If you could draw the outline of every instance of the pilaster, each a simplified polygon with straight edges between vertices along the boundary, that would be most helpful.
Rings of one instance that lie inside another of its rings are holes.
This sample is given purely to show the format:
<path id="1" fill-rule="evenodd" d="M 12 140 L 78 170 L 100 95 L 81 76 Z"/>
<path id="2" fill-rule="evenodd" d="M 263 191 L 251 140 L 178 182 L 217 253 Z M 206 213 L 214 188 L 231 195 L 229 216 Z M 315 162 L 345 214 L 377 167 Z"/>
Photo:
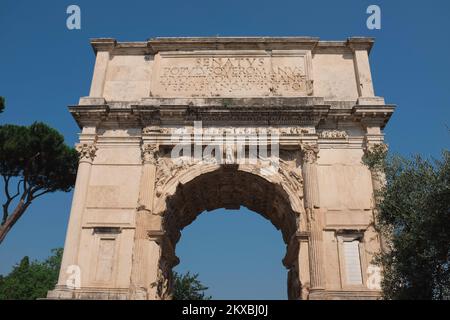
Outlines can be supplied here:
<path id="1" fill-rule="evenodd" d="M 71 210 L 66 237 L 64 251 L 57 287 L 66 287 L 67 285 L 66 281 L 68 276 L 67 272 L 69 266 L 78 264 L 78 253 L 82 227 L 83 214 L 84 212 L 87 193 L 88 192 L 91 169 L 97 150 L 95 128 L 84 128 L 80 139 L 80 143 L 75 146 L 79 154 L 79 162 Z M 81 276 L 83 276 L 82 269 L 81 271 Z"/>
<path id="2" fill-rule="evenodd" d="M 154 245 L 149 238 L 148 233 L 152 223 L 152 218 L 154 190 L 155 183 L 156 165 L 158 154 L 158 146 L 154 144 L 144 143 L 142 145 L 142 172 L 140 184 L 140 190 L 139 201 L 136 214 L 135 242 L 133 251 L 132 272 L 132 290 L 131 294 L 133 299 L 147 299 L 151 298 L 149 294 L 151 283 L 154 279 L 150 278 L 149 269 L 153 259 L 158 261 L 160 255 L 155 252 Z"/>
<path id="3" fill-rule="evenodd" d="M 323 247 L 322 224 L 322 213 L 320 209 L 319 202 L 317 168 L 317 157 L 319 149 L 317 145 L 303 144 L 301 147 L 303 162 L 302 171 L 303 169 L 305 207 L 308 221 L 309 237 L 309 254 L 311 286 L 311 294 L 325 289 L 325 280 L 323 266 Z"/>

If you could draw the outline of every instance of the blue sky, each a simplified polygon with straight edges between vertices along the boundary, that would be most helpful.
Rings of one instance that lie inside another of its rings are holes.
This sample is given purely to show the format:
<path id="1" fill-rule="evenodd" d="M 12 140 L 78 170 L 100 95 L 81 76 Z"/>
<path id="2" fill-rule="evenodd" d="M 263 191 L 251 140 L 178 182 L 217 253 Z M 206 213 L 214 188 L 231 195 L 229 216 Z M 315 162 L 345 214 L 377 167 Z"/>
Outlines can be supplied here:
<path id="1" fill-rule="evenodd" d="M 450 39 L 449 35 L 450 1 L 318 1 L 281 0 L 273 1 L 213 0 L 165 1 L 39 1 L 1 0 L 0 8 L 0 94 L 7 98 L 7 109 L 0 117 L 0 123 L 30 124 L 35 121 L 43 121 L 61 131 L 70 145 L 76 143 L 78 129 L 66 108 L 88 94 L 95 56 L 89 44 L 89 37 L 114 37 L 122 41 L 141 40 L 158 36 L 282 36 L 293 35 L 316 36 L 328 40 L 341 40 L 351 36 L 371 36 L 377 39 L 371 54 L 372 71 L 376 94 L 385 97 L 387 103 L 397 103 L 398 107 L 385 132 L 391 151 L 405 155 L 419 153 L 427 157 L 439 157 L 441 150 L 449 148 L 450 106 L 449 84 L 450 64 Z M 209 294 L 216 298 L 286 298 L 286 273 L 281 263 L 285 248 L 279 233 L 269 222 L 249 210 L 233 211 L 217 210 L 217 212 L 200 215 L 196 221 L 185 229 L 177 249 L 181 262 L 178 271 L 189 270 L 200 273 L 200 278 L 211 288 Z M 40 259 L 46 257 L 52 248 L 63 246 L 72 193 L 50 195 L 36 201 L 0 246 L 0 275 L 9 272 L 13 264 L 25 255 Z M 371 3 L 381 6 L 382 20 L 381 30 L 367 30 L 366 25 L 366 9 Z M 66 7 L 75 3 L 81 7 L 81 30 L 67 30 L 66 25 Z"/>

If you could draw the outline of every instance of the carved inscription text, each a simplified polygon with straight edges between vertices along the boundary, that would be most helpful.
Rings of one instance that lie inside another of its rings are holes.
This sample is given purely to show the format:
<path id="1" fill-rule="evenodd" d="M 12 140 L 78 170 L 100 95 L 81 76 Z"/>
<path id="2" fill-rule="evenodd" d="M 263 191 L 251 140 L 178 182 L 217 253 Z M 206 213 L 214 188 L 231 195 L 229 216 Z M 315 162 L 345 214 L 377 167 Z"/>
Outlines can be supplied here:
<path id="1" fill-rule="evenodd" d="M 312 95 L 312 82 L 308 77 L 305 55 L 295 56 L 278 56 L 274 57 L 270 55 L 242 56 L 184 56 L 180 54 L 178 58 L 163 58 L 158 81 L 164 94 L 185 94 L 195 96 L 210 96 L 257 95 L 266 96 L 289 95 Z"/>

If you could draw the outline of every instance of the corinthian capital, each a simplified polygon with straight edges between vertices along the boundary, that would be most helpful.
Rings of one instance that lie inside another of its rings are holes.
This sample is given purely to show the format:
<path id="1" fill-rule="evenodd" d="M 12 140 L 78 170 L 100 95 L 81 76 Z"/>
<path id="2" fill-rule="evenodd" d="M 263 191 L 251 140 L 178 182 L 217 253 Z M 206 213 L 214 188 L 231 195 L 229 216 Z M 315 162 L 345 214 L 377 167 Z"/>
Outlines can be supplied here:
<path id="1" fill-rule="evenodd" d="M 142 154 L 143 162 L 145 163 L 152 164 L 156 164 L 158 156 L 159 148 L 159 146 L 155 144 L 152 144 L 146 143 L 142 145 Z"/>
<path id="2" fill-rule="evenodd" d="M 317 160 L 319 149 L 317 144 L 302 144 L 301 147 L 301 151 L 304 163 L 315 163 Z"/>
<path id="3" fill-rule="evenodd" d="M 93 143 L 81 143 L 77 144 L 75 148 L 77 151 L 79 155 L 79 159 L 80 161 L 84 160 L 93 161 L 96 155 L 97 148 L 95 142 Z"/>

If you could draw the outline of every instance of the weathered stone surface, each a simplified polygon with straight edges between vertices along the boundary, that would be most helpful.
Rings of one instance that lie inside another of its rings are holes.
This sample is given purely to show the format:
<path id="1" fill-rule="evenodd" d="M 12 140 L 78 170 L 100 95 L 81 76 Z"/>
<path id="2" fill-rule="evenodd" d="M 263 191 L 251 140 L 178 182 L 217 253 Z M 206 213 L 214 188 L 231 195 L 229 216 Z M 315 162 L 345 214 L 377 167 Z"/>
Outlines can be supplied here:
<path id="1" fill-rule="evenodd" d="M 372 225 L 374 220 L 373 191 L 381 186 L 376 176 L 360 163 L 366 148 L 383 142 L 383 130 L 395 107 L 385 104 L 383 98 L 374 96 L 368 56 L 373 40 L 368 38 L 351 38 L 345 41 L 320 41 L 316 38 L 300 37 L 275 38 L 157 38 L 142 42 L 117 42 L 113 39 L 96 39 L 91 42 L 97 56 L 90 94 L 69 109 L 82 130 L 79 143 L 80 163 L 58 285 L 47 297 L 53 299 L 171 299 L 171 270 L 179 261 L 174 252 L 183 228 L 193 222 L 201 212 L 218 208 L 236 209 L 243 205 L 267 218 L 281 231 L 287 249 L 283 263 L 288 270 L 288 298 L 293 299 L 374 299 L 380 296 L 379 272 L 371 263 L 373 255 L 380 250 L 380 240 Z M 238 161 L 241 153 L 250 154 L 256 150 L 258 155 L 251 161 Z M 261 145 L 271 146 L 270 154 L 261 153 Z M 349 267 L 349 260 L 359 263 Z M 189 149 L 191 154 L 179 154 Z"/>

